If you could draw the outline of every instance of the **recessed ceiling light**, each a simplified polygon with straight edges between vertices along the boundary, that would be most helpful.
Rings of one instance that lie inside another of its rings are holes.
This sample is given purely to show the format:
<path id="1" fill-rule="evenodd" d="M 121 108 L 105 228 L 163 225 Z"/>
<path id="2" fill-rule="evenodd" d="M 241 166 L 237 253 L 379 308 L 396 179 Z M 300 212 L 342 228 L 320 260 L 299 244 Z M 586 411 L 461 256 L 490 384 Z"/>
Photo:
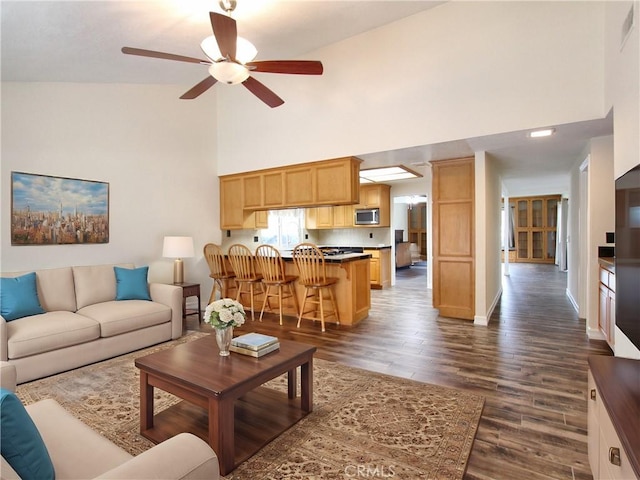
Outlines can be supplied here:
<path id="1" fill-rule="evenodd" d="M 555 130 L 554 128 L 548 128 L 550 129 L 545 129 L 534 131 L 529 132 L 529 137 L 534 138 L 545 137 L 554 134 Z"/>
<path id="2" fill-rule="evenodd" d="M 362 170 L 360 172 L 360 183 L 372 183 L 399 180 L 422 177 L 423 175 L 408 168 L 403 165 L 377 168 Z"/>

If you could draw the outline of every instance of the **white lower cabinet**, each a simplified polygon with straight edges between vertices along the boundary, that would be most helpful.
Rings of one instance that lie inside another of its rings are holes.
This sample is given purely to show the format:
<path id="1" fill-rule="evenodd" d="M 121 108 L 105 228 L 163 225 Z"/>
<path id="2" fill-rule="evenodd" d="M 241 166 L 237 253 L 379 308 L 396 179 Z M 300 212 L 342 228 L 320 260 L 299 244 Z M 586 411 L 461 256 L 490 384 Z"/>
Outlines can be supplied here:
<path id="1" fill-rule="evenodd" d="M 628 457 L 615 429 L 597 388 L 590 369 L 588 375 L 588 452 L 589 462 L 593 477 L 597 480 L 633 480 L 638 478 L 635 474 Z"/>

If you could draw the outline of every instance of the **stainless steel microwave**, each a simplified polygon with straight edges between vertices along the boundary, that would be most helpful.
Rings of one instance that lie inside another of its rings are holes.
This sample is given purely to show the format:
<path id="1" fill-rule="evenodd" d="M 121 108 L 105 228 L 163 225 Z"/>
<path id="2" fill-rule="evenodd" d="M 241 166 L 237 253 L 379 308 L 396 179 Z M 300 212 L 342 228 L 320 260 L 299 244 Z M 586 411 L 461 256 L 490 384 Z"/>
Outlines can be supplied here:
<path id="1" fill-rule="evenodd" d="M 380 225 L 380 217 L 379 208 L 375 208 L 373 209 L 356 209 L 354 215 L 354 225 Z"/>

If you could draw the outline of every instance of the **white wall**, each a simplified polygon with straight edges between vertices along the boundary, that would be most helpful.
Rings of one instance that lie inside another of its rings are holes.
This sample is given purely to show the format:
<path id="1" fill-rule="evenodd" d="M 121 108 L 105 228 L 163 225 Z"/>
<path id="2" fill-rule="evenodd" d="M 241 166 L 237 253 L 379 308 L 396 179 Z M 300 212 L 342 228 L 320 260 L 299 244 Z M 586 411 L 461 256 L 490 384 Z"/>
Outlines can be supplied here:
<path id="1" fill-rule="evenodd" d="M 162 244 L 164 235 L 189 235 L 194 237 L 196 257 L 185 261 L 185 279 L 202 283 L 202 296 L 208 299 L 210 284 L 207 265 L 202 256 L 202 248 L 205 242 L 220 240 L 218 183 L 216 179 L 215 96 L 204 97 L 197 102 L 178 101 L 183 87 L 86 84 L 24 84 L 2 83 L 1 196 L 1 267 L 3 271 L 23 271 L 40 268 L 120 262 L 132 262 L 138 266 L 150 265 L 150 280 L 172 283 L 172 260 L 162 258 Z M 11 197 L 10 171 L 15 171 L 109 182 L 110 241 L 103 245 L 87 245 L 11 246 L 9 234 Z"/>
<path id="2" fill-rule="evenodd" d="M 259 75 L 260 80 L 284 98 L 286 104 L 271 110 L 242 88 L 222 88 L 218 89 L 220 126 L 219 131 L 219 170 L 221 174 L 350 155 L 356 155 L 497 133 L 603 117 L 603 4 L 599 2 L 448 2 L 435 8 L 313 52 L 306 57 L 323 61 L 325 74 L 318 77 Z"/>
<path id="3" fill-rule="evenodd" d="M 606 245 L 606 232 L 613 232 L 615 228 L 615 187 L 613 175 L 613 136 L 593 138 L 590 144 L 590 158 L 588 172 L 588 191 L 587 208 L 589 212 L 589 219 L 587 239 L 587 257 L 588 261 L 586 278 L 587 286 L 586 309 L 587 332 L 591 338 L 601 338 L 598 327 L 599 305 L 599 277 L 598 246 Z"/>
<path id="4" fill-rule="evenodd" d="M 640 53 L 640 1 L 620 1 L 618 2 L 606 2 L 605 43 L 605 100 L 607 108 L 613 107 L 614 117 L 614 176 L 617 178 L 640 163 L 640 140 L 637 135 L 640 130 Z M 624 357 L 640 358 L 640 350 L 632 344 L 625 334 L 616 327 L 615 332 L 615 355 Z M 621 47 L 621 25 L 633 3 L 635 10 L 635 26 L 622 49 Z"/>
<path id="5" fill-rule="evenodd" d="M 640 2 L 622 1 L 615 2 L 606 2 L 605 59 L 606 74 L 605 79 L 605 99 L 607 108 L 613 106 L 614 116 L 614 135 L 615 179 L 640 163 L 640 142 L 638 136 L 640 129 L 640 57 Z M 635 26 L 621 50 L 621 26 L 633 3 L 635 7 Z"/>
<path id="6" fill-rule="evenodd" d="M 567 287 L 566 291 L 567 295 L 576 309 L 580 318 L 586 318 L 586 307 L 585 303 L 581 298 L 582 281 L 580 276 L 581 272 L 580 225 L 580 213 L 582 209 L 587 207 L 581 205 L 581 177 L 582 173 L 580 168 L 588 154 L 588 150 L 585 150 L 584 155 L 579 158 L 572 167 L 570 174 L 570 186 L 568 198 L 567 252 Z"/>
<path id="7" fill-rule="evenodd" d="M 474 323 L 486 326 L 502 292 L 501 277 L 501 184 L 498 170 L 491 156 L 483 152 L 477 152 L 475 156 L 475 229 L 476 233 L 475 244 L 476 298 Z"/>

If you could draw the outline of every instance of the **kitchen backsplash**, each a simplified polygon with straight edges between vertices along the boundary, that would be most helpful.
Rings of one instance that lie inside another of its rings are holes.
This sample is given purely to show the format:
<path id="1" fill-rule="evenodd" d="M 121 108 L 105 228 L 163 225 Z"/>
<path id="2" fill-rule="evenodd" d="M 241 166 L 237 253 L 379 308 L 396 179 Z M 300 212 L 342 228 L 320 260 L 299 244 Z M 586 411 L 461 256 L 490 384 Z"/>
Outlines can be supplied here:
<path id="1" fill-rule="evenodd" d="M 389 229 L 385 228 L 348 228 L 344 229 L 314 230 L 304 230 L 304 235 L 309 236 L 302 241 L 313 243 L 320 245 L 341 246 L 374 246 L 391 245 L 391 233 Z M 230 230 L 228 237 L 226 231 L 223 230 L 222 247 L 225 252 L 231 245 L 237 243 L 246 244 L 253 252 L 258 245 L 267 241 L 267 239 L 262 237 L 262 230 Z"/>
<path id="2" fill-rule="evenodd" d="M 387 228 L 347 228 L 343 229 L 321 230 L 314 231 L 317 235 L 318 239 L 317 243 L 324 245 L 341 246 L 374 246 L 391 245 L 391 231 Z"/>

